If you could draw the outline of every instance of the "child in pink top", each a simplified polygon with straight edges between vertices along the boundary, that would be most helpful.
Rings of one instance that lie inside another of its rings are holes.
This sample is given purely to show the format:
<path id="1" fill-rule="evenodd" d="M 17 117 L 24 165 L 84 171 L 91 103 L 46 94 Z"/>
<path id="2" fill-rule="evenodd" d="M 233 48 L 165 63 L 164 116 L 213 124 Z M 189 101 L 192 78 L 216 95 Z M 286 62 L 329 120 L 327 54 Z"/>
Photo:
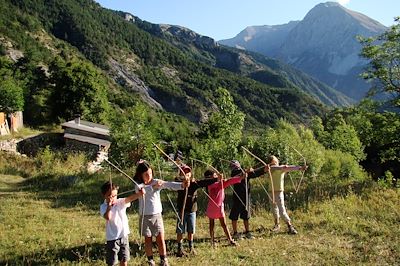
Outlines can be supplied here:
<path id="1" fill-rule="evenodd" d="M 224 189 L 229 186 L 235 184 L 240 183 L 243 178 L 245 178 L 245 174 L 241 176 L 239 175 L 232 178 L 228 180 L 222 180 L 222 176 L 218 176 L 214 171 L 208 170 L 204 173 L 205 178 L 219 178 L 220 181 L 208 186 L 207 188 L 209 195 L 209 200 L 206 212 L 206 214 L 209 219 L 209 229 L 211 240 L 212 245 L 215 246 L 214 237 L 214 219 L 219 219 L 221 225 L 227 238 L 231 245 L 236 246 L 237 244 L 233 239 L 230 234 L 229 230 L 227 229 L 225 217 L 224 206 L 224 200 L 225 196 Z"/>

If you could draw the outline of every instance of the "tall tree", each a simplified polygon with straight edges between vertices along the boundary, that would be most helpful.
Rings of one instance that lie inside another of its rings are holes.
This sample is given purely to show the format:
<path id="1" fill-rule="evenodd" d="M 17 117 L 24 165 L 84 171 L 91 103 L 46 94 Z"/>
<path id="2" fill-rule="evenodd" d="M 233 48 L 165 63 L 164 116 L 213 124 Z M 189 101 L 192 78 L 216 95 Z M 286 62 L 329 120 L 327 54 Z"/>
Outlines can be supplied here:
<path id="1" fill-rule="evenodd" d="M 152 143 L 157 141 L 155 139 L 154 129 L 150 121 L 149 111 L 143 103 L 138 102 L 133 108 L 131 108 L 122 114 L 116 114 L 112 120 L 111 131 L 112 144 L 110 153 L 112 158 L 116 161 L 118 161 L 120 165 L 127 166 L 132 166 L 140 159 L 153 159 L 152 153 L 153 147 Z"/>
<path id="2" fill-rule="evenodd" d="M 56 60 L 51 67 L 51 77 L 55 87 L 52 96 L 52 103 L 54 116 L 63 119 L 72 119 L 76 114 L 80 114 L 82 118 L 94 122 L 106 122 L 110 109 L 107 94 L 107 82 L 100 72 L 92 65 L 88 63 L 76 60 L 66 63 L 60 60 Z"/>
<path id="3" fill-rule="evenodd" d="M 24 100 L 23 89 L 21 85 L 13 76 L 12 65 L 10 61 L 3 57 L 0 57 L 0 111 L 7 113 L 12 113 L 16 111 L 22 111 L 24 106 Z"/>
<path id="4" fill-rule="evenodd" d="M 360 40 L 363 46 L 361 54 L 365 58 L 370 60 L 369 66 L 363 76 L 367 80 L 373 81 L 373 87 L 370 94 L 375 94 L 378 92 L 386 92 L 392 95 L 391 103 L 396 107 L 400 107 L 400 17 L 395 18 L 395 25 L 391 26 L 389 30 L 377 37 L 365 38 L 361 37 Z"/>
<path id="5" fill-rule="evenodd" d="M 220 87 L 216 91 L 216 98 L 215 103 L 217 107 L 217 111 L 213 112 L 210 117 L 209 120 L 202 125 L 199 136 L 201 140 L 201 146 L 197 146 L 197 156 L 202 157 L 209 160 L 209 161 L 214 160 L 219 163 L 219 158 L 231 158 L 237 154 L 237 148 L 240 143 L 242 136 L 242 132 L 244 125 L 244 114 L 240 112 L 235 104 L 231 95 L 226 89 Z"/>

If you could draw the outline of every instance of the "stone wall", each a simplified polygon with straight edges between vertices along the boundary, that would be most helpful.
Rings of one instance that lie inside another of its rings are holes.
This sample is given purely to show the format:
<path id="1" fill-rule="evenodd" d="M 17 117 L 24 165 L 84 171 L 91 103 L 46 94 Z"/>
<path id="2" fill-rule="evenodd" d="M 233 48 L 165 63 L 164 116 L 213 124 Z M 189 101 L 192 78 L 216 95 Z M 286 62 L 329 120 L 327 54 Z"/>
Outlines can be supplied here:
<path id="1" fill-rule="evenodd" d="M 11 140 L 6 140 L 0 141 L 0 151 L 5 151 L 12 152 L 16 153 L 17 151 L 17 143 L 21 140 L 13 139 L 9 139 Z"/>
<path id="2" fill-rule="evenodd" d="M 88 143 L 84 143 L 76 140 L 66 139 L 65 142 L 65 149 L 69 151 L 80 152 L 81 152 L 85 153 L 88 157 L 89 159 L 94 160 L 96 157 L 101 147 L 100 147 L 97 145 L 90 144 Z"/>
<path id="3" fill-rule="evenodd" d="M 17 151 L 23 154 L 25 154 L 29 156 L 34 156 L 41 150 L 45 148 L 48 146 L 53 150 L 60 150 L 64 148 L 64 144 L 63 134 L 61 133 L 45 133 L 27 138 L 20 141 L 17 145 Z"/>

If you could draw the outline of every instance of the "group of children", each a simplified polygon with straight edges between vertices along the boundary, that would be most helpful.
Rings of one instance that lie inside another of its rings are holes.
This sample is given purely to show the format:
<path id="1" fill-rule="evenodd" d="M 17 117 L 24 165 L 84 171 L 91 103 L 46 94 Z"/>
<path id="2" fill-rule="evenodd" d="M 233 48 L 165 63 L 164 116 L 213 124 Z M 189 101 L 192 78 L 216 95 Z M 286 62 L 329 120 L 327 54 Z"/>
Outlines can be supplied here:
<path id="1" fill-rule="evenodd" d="M 305 170 L 306 166 L 293 166 L 279 165 L 279 161 L 275 156 L 271 156 L 270 163 L 261 168 L 244 171 L 237 160 L 233 160 L 230 164 L 232 170 L 230 179 L 224 179 L 223 175 L 216 171 L 208 170 L 204 173 L 204 179 L 196 180 L 192 174 L 192 168 L 182 163 L 179 168 L 179 175 L 174 182 L 165 181 L 153 178 L 153 170 L 147 162 L 142 161 L 136 166 L 135 181 L 139 184 L 136 189 L 136 193 L 124 198 L 117 199 L 118 186 L 107 181 L 101 188 L 105 201 L 100 207 L 100 213 L 106 220 L 106 261 L 108 265 L 114 265 L 119 261 L 121 265 L 126 265 L 129 258 L 129 243 L 128 239 L 129 229 L 126 209 L 132 201 L 139 199 L 139 229 L 141 234 L 145 239 L 145 251 L 149 265 L 155 265 L 152 248 L 152 236 L 156 237 L 156 241 L 160 257 L 160 265 L 168 265 L 164 233 L 164 228 L 162 216 L 162 207 L 160 193 L 162 189 L 178 190 L 177 204 L 178 214 L 176 229 L 177 239 L 177 257 L 185 255 L 182 245 L 183 235 L 187 233 L 190 254 L 196 254 L 193 243 L 196 225 L 197 199 L 197 190 L 202 187 L 209 200 L 207 206 L 206 215 L 209 219 L 209 230 L 212 244 L 214 247 L 214 225 L 215 219 L 219 220 L 230 245 L 236 246 L 240 235 L 237 229 L 237 225 L 239 217 L 244 220 L 245 234 L 246 238 L 253 238 L 250 232 L 249 224 L 250 214 L 250 179 L 258 177 L 268 172 L 272 174 L 274 197 L 273 205 L 275 225 L 272 230 L 276 232 L 280 229 L 279 222 L 280 215 L 284 218 L 292 235 L 297 233 L 291 222 L 284 205 L 283 192 L 284 176 L 286 172 L 297 170 Z M 233 204 L 229 217 L 232 221 L 233 237 L 229 231 L 226 224 L 224 206 L 225 193 L 224 189 L 233 185 Z"/>

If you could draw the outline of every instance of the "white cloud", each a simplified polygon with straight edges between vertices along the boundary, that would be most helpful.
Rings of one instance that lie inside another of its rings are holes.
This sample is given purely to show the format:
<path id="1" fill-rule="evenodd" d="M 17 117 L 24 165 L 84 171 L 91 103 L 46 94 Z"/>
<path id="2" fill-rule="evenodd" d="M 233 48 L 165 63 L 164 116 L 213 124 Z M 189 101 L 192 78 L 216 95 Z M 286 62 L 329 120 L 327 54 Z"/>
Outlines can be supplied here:
<path id="1" fill-rule="evenodd" d="M 343 6 L 347 5 L 350 1 L 351 0 L 338 0 L 337 2 Z"/>

